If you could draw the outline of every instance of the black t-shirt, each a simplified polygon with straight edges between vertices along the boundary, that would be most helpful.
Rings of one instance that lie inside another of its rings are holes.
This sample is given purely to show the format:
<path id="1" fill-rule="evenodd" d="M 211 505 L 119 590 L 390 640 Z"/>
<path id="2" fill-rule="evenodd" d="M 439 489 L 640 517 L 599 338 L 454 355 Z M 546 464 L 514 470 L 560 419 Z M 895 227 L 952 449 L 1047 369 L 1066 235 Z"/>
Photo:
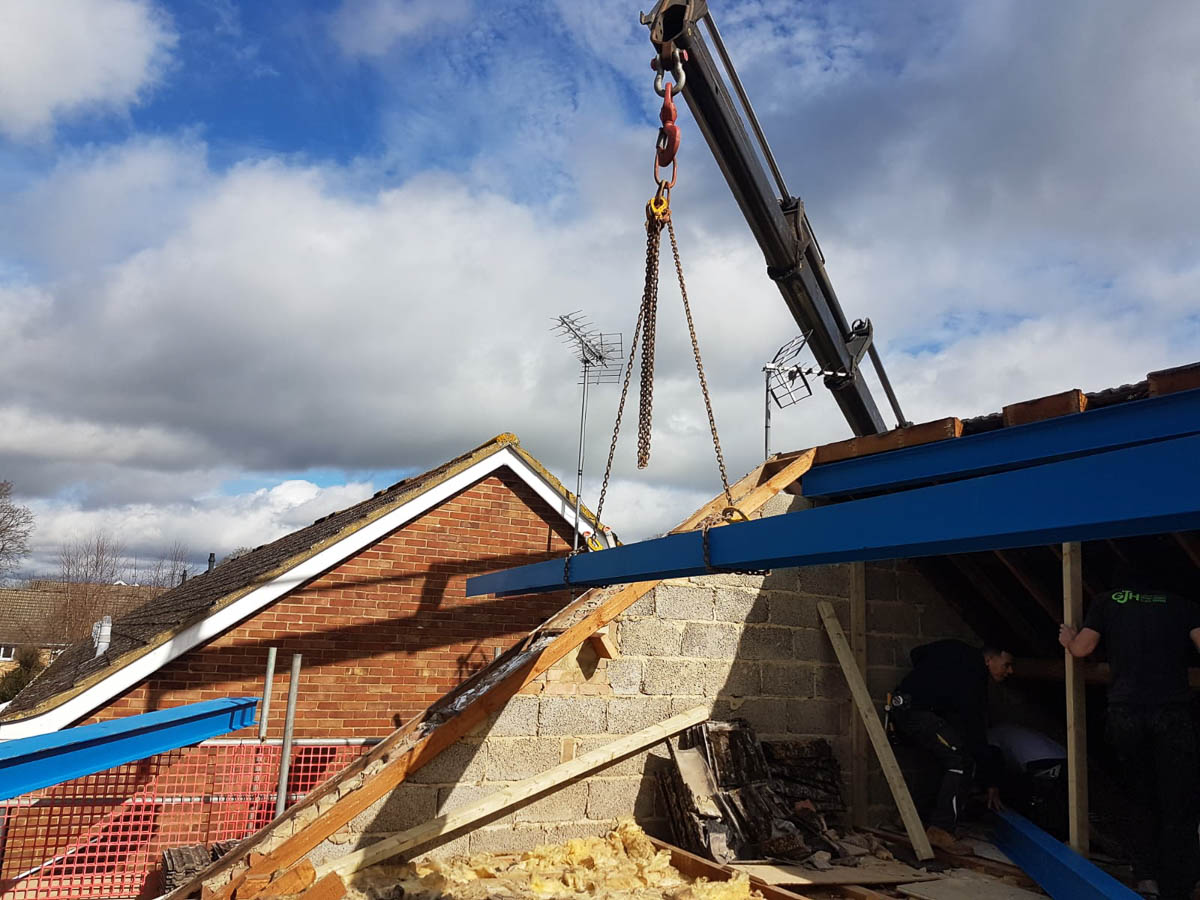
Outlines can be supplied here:
<path id="1" fill-rule="evenodd" d="M 909 655 L 914 668 L 900 683 L 898 690 L 911 696 L 914 707 L 926 709 L 936 713 L 963 732 L 962 736 L 975 750 L 986 744 L 988 689 L 988 675 L 981 649 L 954 639 L 945 639 L 917 647 Z"/>
<path id="2" fill-rule="evenodd" d="M 1119 587 L 1101 593 L 1092 603 L 1083 625 L 1100 633 L 1112 671 L 1112 681 L 1109 691 L 1109 703 L 1152 705 L 1189 702 L 1189 693 L 1187 671 L 1192 630 L 1200 627 L 1200 607 L 1190 600 L 1165 591 L 1148 590 L 1144 587 Z"/>

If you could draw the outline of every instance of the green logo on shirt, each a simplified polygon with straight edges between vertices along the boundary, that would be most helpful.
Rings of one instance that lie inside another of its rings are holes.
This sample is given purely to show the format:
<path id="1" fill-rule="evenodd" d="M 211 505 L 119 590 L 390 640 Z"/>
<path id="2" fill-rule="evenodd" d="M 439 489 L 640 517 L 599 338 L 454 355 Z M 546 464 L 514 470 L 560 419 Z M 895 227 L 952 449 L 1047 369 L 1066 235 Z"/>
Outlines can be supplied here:
<path id="1" fill-rule="evenodd" d="M 1110 597 L 1119 604 L 1124 604 L 1131 600 L 1143 603 L 1167 603 L 1167 596 L 1162 594 L 1143 594 L 1126 589 L 1114 592 Z"/>

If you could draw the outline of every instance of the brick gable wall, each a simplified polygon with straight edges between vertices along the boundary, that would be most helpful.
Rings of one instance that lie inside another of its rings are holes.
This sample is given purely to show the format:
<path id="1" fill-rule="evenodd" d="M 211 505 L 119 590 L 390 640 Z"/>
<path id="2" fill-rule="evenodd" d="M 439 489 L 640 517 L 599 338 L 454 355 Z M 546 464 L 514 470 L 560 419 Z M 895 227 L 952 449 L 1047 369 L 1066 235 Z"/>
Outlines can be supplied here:
<path id="1" fill-rule="evenodd" d="M 523 598 L 465 598 L 466 575 L 537 561 L 570 550 L 570 528 L 509 469 L 498 470 L 203 646 L 187 652 L 109 704 L 88 721 L 97 721 L 216 697 L 260 695 L 268 646 L 279 647 L 268 736 L 281 737 L 291 654 L 303 655 L 295 733 L 301 738 L 357 738 L 386 736 L 399 722 L 419 712 L 568 603 L 569 595 L 553 594 Z"/>

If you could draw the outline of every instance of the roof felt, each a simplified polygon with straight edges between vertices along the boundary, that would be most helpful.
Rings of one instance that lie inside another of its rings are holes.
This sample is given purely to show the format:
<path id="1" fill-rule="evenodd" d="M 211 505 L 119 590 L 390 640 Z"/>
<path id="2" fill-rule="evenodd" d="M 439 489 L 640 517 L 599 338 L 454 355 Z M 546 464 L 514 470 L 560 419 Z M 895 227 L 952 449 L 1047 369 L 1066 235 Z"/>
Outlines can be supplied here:
<path id="1" fill-rule="evenodd" d="M 573 503 L 573 496 L 520 446 L 515 435 L 502 434 L 473 450 L 420 475 L 400 481 L 360 503 L 324 517 L 307 526 L 194 577 L 113 620 L 110 647 L 98 657 L 90 638 L 70 645 L 0 713 L 0 721 L 16 719 L 54 705 L 120 667 L 189 626 L 317 553 L 330 543 L 347 536 L 382 515 L 411 500 L 463 470 L 506 447 L 511 447 Z M 595 520 L 587 510 L 580 510 L 585 519 Z"/>

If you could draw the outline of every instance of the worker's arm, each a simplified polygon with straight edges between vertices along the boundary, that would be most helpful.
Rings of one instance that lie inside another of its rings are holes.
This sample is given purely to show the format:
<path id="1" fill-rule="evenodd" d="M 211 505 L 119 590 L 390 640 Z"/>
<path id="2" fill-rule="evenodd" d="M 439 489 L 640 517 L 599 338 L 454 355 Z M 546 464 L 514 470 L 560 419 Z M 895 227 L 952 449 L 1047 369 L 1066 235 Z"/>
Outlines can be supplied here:
<path id="1" fill-rule="evenodd" d="M 1070 625 L 1062 624 L 1059 631 L 1059 642 L 1073 657 L 1080 658 L 1087 657 L 1095 651 L 1100 641 L 1100 632 L 1086 626 L 1078 631 Z M 1196 634 L 1200 629 L 1196 629 L 1193 633 L 1193 640 L 1197 640 Z M 1199 648 L 1200 643 L 1196 643 Z"/>
<path id="2" fill-rule="evenodd" d="M 1200 627 L 1194 628 L 1189 632 L 1189 637 L 1196 648 L 1200 652 Z"/>

